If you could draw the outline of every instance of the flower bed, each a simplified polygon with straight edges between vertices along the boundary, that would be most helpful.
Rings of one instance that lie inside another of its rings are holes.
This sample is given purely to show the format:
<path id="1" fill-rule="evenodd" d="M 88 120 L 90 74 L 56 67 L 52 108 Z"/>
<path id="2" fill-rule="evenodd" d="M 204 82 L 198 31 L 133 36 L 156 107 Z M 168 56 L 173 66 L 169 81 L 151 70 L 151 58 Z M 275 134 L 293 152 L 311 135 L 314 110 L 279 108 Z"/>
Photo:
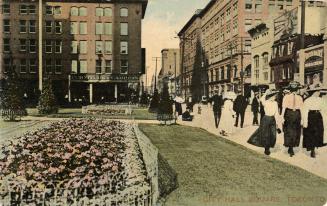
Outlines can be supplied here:
<path id="1" fill-rule="evenodd" d="M 102 115 L 107 115 L 111 116 L 118 115 L 128 115 L 132 114 L 132 109 L 126 105 L 90 105 L 82 108 L 82 112 L 83 114 Z"/>
<path id="2" fill-rule="evenodd" d="M 109 195 L 118 194 L 127 189 L 134 188 L 134 192 L 145 194 L 149 193 L 149 184 L 146 177 L 146 173 L 135 135 L 130 125 L 117 121 L 108 121 L 91 119 L 71 120 L 56 122 L 45 128 L 26 134 L 18 139 L 3 147 L 0 158 L 0 199 L 7 199 L 12 204 L 16 204 L 25 203 L 29 204 L 36 203 L 40 200 L 46 202 L 52 201 L 58 204 L 71 204 L 75 203 L 80 204 L 83 198 L 92 199 L 96 200 Z"/>

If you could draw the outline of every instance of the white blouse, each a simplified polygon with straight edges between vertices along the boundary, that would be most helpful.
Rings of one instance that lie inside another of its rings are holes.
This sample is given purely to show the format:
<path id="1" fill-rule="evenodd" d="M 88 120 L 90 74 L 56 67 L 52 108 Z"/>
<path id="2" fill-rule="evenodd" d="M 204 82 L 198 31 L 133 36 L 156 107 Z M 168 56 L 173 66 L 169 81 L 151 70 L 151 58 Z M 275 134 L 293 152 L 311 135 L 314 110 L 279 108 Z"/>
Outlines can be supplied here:
<path id="1" fill-rule="evenodd" d="M 266 100 L 266 95 L 263 95 L 260 100 L 262 104 L 264 107 L 265 115 L 268 116 L 275 116 L 277 119 L 278 113 L 279 115 L 278 110 L 278 105 L 276 101 L 275 100 L 271 100 L 271 99 Z"/>

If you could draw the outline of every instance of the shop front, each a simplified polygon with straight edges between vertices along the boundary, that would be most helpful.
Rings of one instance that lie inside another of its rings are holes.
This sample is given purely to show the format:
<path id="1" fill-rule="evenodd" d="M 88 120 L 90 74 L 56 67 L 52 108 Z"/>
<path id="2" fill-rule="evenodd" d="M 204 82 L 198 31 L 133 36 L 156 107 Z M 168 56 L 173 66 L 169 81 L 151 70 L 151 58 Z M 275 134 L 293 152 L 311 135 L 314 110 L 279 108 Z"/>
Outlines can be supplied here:
<path id="1" fill-rule="evenodd" d="M 324 73 L 323 75 L 324 69 L 324 49 L 323 44 L 322 44 L 312 47 L 311 47 L 305 50 L 305 59 L 304 63 L 305 73 L 304 75 L 305 79 L 305 84 L 307 85 L 311 85 L 315 83 L 320 83 L 324 84 L 326 80 L 324 78 Z"/>
<path id="2" fill-rule="evenodd" d="M 119 103 L 131 101 L 131 97 L 137 95 L 140 86 L 139 81 L 140 77 L 139 75 L 105 74 L 73 74 L 69 76 L 69 90 L 68 94 L 69 102 L 80 101 L 86 102 L 89 104 L 97 103 L 95 104 L 115 102 Z"/>

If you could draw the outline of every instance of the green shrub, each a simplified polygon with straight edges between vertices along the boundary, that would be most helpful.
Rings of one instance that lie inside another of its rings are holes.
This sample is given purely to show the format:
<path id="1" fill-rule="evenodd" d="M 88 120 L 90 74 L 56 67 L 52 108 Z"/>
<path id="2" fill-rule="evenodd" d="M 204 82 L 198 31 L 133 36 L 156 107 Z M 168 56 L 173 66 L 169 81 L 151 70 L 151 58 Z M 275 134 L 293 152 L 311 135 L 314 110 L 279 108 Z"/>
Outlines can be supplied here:
<path id="1" fill-rule="evenodd" d="M 58 107 L 55 96 L 52 89 L 52 84 L 50 80 L 46 80 L 48 81 L 45 81 L 43 86 L 43 90 L 39 98 L 39 102 L 37 107 L 39 114 L 54 114 L 58 113 Z"/>

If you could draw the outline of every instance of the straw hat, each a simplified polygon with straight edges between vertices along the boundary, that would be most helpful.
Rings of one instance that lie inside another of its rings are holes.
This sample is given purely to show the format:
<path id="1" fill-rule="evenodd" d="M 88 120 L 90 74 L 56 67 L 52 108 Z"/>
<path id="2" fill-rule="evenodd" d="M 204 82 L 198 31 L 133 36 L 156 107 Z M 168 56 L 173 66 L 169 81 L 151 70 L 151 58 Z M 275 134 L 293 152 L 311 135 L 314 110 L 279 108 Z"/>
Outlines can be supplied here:
<path id="1" fill-rule="evenodd" d="M 279 91 L 277 90 L 267 90 L 266 93 L 266 100 L 267 100 L 273 97 L 279 93 Z"/>

